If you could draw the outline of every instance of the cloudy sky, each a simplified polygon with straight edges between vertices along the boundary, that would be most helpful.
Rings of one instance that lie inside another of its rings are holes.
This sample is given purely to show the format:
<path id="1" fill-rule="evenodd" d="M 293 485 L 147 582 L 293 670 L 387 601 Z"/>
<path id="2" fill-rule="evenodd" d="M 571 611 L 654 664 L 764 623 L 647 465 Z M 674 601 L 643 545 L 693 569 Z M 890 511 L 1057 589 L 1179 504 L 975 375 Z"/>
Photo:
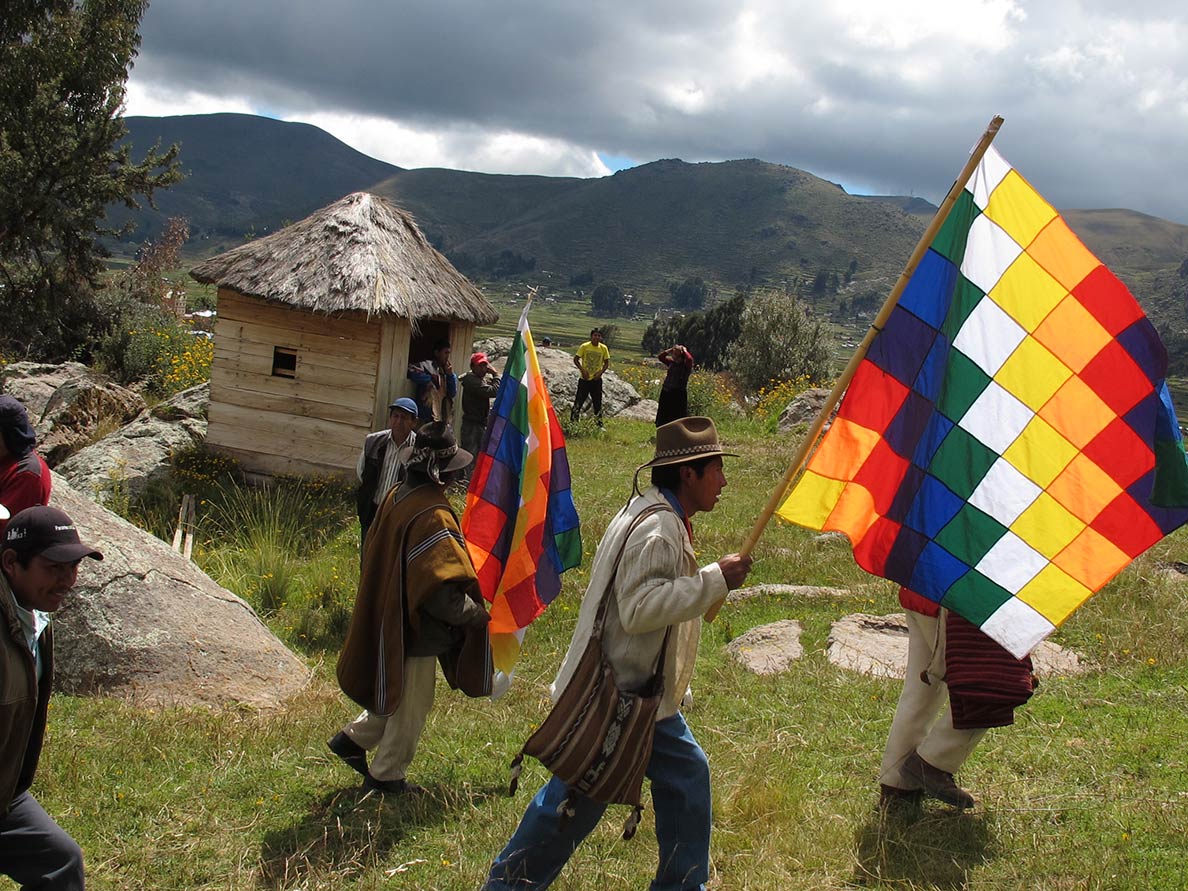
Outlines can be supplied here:
<path id="1" fill-rule="evenodd" d="M 406 167 L 438 166 L 498 173 L 592 176 L 659 158 L 710 161 L 753 157 L 799 167 L 863 193 L 914 194 L 936 201 L 943 195 L 992 116 L 1006 118 L 995 147 L 1059 208 L 1127 207 L 1188 224 L 1188 19 L 1181 0 L 836 0 L 786 0 L 435 0 L 411 3 L 376 0 L 153 0 L 142 24 L 142 49 L 128 84 L 127 113 L 151 115 L 238 111 L 315 124 L 369 155 Z"/>

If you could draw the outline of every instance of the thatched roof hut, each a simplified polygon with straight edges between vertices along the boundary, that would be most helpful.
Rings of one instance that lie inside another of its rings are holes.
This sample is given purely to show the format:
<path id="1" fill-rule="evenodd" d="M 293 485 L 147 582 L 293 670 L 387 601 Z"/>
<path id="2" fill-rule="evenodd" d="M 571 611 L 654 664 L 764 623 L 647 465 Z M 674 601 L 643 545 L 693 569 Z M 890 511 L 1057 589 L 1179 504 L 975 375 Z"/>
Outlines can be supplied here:
<path id="1" fill-rule="evenodd" d="M 218 285 L 218 305 L 207 444 L 234 455 L 247 470 L 268 474 L 352 471 L 365 434 L 386 424 L 387 404 L 397 396 L 411 394 L 406 365 L 429 356 L 433 341 L 448 337 L 456 361 L 469 354 L 475 327 L 497 321 L 498 315 L 482 293 L 429 244 L 410 215 L 377 195 L 357 192 L 271 235 L 247 243 L 196 265 L 189 274 L 198 281 Z"/>

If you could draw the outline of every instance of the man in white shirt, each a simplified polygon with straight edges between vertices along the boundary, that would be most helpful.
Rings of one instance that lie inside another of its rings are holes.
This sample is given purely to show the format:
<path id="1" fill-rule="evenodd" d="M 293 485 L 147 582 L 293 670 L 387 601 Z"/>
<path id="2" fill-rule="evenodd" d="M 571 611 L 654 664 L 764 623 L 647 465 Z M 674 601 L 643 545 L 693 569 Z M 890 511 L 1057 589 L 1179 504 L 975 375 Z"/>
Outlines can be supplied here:
<path id="1" fill-rule="evenodd" d="M 367 435 L 357 463 L 357 472 L 360 482 L 357 498 L 357 507 L 361 529 L 361 549 L 366 540 L 367 533 L 380 505 L 388 493 L 402 478 L 404 465 L 412 448 L 414 437 L 413 433 L 418 421 L 418 406 L 410 397 L 400 397 L 389 405 L 389 427 Z"/>

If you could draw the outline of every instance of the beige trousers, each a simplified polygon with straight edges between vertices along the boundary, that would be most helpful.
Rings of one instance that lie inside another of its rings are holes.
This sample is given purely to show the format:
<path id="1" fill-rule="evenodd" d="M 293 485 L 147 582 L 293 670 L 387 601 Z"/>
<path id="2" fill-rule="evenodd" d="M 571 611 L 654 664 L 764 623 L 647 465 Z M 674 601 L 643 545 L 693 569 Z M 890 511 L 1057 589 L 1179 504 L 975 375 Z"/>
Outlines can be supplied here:
<path id="1" fill-rule="evenodd" d="M 369 770 L 374 779 L 388 781 L 404 779 L 409 765 L 415 755 L 418 742 L 434 700 L 437 657 L 406 657 L 401 700 L 391 716 L 376 715 L 365 711 L 342 731 L 364 750 L 374 750 Z"/>
<path id="2" fill-rule="evenodd" d="M 904 684 L 889 734 L 881 768 L 880 783 L 904 789 L 919 788 L 918 782 L 903 775 L 901 768 L 906 758 L 915 750 L 926 763 L 950 773 L 956 773 L 986 733 L 985 729 L 960 730 L 953 727 L 946 686 L 941 678 L 944 674 L 945 638 L 944 613 L 939 617 L 930 617 L 908 610 L 906 614 L 909 633 L 909 652 Z M 921 680 L 921 672 L 930 671 L 930 684 Z"/>

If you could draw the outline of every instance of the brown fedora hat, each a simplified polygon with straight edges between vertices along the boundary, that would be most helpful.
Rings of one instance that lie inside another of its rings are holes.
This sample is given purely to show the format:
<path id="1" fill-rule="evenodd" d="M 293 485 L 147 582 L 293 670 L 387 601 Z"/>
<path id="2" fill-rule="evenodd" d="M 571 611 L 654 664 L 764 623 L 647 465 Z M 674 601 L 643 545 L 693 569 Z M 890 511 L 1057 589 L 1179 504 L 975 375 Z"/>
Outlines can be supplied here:
<path id="1" fill-rule="evenodd" d="M 637 473 L 646 468 L 677 464 L 715 456 L 739 457 L 736 453 L 723 451 L 713 420 L 706 417 L 686 417 L 664 424 L 656 429 L 656 447 L 654 457 L 637 469 Z"/>

